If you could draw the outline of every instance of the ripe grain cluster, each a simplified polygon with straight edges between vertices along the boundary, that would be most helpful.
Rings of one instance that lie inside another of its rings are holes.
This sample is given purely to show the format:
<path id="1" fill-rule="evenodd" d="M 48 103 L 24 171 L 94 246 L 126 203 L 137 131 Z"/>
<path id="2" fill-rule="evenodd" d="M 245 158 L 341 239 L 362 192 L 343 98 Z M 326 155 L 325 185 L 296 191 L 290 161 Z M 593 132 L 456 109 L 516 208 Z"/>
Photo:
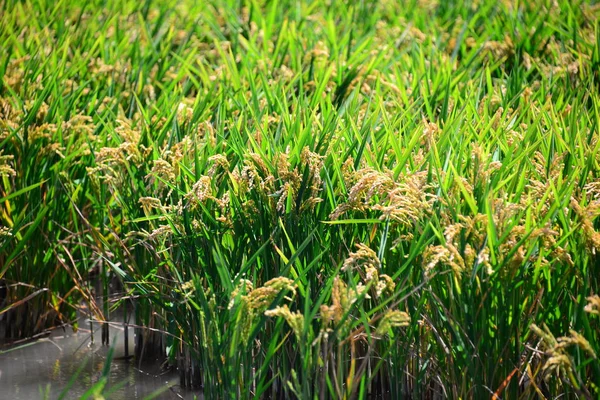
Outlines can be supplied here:
<path id="1" fill-rule="evenodd" d="M 136 323 L 144 352 L 163 355 L 180 368 L 183 385 L 202 385 L 206 398 L 452 398 L 456 399 L 573 397 L 596 398 L 600 395 L 600 219 L 600 6 L 586 1 L 350 1 L 328 0 L 90 1 L 0 0 L 0 280 L 7 293 L 0 312 L 7 323 L 6 338 L 26 338 L 58 323 L 72 322 L 83 303 L 99 321 L 109 317 L 108 287 L 117 278 L 123 288 L 112 301 L 134 305 Z M 105 290 L 94 294 L 92 280 Z"/>

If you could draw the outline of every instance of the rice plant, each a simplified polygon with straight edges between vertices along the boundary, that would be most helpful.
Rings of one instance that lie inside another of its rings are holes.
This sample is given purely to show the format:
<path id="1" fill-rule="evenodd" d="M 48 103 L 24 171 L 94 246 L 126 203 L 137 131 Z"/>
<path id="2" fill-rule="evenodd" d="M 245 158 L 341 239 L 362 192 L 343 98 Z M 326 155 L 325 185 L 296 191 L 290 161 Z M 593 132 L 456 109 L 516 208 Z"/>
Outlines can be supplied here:
<path id="1" fill-rule="evenodd" d="M 4 0 L 2 8 L 0 71 L 0 204 L 0 278 L 7 289 L 6 313 L 11 337 L 32 335 L 52 324 L 71 321 L 81 301 L 89 303 L 97 318 L 110 318 L 107 308 L 95 303 L 88 277 L 98 271 L 106 301 L 110 279 L 119 279 L 123 286 L 122 300 L 135 303 L 137 357 L 160 356 L 179 368 L 183 386 L 202 387 L 206 398 L 548 398 L 557 396 L 597 398 L 600 378 L 599 222 L 600 6 L 587 1 L 438 1 L 381 2 L 211 0 L 200 4 L 190 1 L 119 1 L 57 2 Z"/>

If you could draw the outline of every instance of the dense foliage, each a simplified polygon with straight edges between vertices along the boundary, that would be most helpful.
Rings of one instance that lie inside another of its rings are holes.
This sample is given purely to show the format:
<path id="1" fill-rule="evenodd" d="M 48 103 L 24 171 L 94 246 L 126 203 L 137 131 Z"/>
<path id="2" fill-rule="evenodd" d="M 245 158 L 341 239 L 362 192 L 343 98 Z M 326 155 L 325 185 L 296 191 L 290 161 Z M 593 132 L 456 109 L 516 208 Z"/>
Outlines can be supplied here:
<path id="1" fill-rule="evenodd" d="M 600 379 L 600 223 L 600 5 L 582 1 L 317 1 L 97 1 L 0 0 L 0 277 L 7 293 L 0 312 L 8 323 L 7 337 L 31 336 L 56 323 L 72 321 L 80 304 L 87 304 L 100 320 L 109 310 L 97 305 L 88 278 L 99 273 L 105 292 L 112 275 L 123 282 L 122 302 L 135 303 L 136 323 L 155 330 L 142 330 L 147 351 L 163 353 L 181 369 L 184 383 L 203 386 L 206 398 L 364 398 L 368 396 L 426 398 L 549 398 L 562 394 L 597 399 Z"/>

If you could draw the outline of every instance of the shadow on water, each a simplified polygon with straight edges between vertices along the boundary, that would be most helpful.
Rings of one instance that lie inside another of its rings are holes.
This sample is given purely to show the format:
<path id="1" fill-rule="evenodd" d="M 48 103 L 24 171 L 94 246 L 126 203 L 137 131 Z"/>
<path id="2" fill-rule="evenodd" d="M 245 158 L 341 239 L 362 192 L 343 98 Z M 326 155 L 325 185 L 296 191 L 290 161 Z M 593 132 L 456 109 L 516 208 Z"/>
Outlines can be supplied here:
<path id="1" fill-rule="evenodd" d="M 11 347 L 0 347 L 0 400 L 28 400 L 45 398 L 44 393 L 48 389 L 48 399 L 55 399 L 80 368 L 85 365 L 65 398 L 76 400 L 100 379 L 109 348 L 100 344 L 100 328 L 95 326 L 94 337 L 95 341 L 92 345 L 90 332 L 82 330 L 74 334 L 70 328 L 54 330 L 48 337 L 29 343 Z M 115 390 L 107 398 L 118 400 L 142 399 L 165 386 L 170 387 L 154 399 L 187 399 L 202 398 L 201 393 L 182 390 L 179 386 L 179 378 L 176 371 L 163 371 L 159 362 L 145 362 L 140 366 L 134 361 L 124 357 L 123 330 L 111 328 L 111 343 L 115 348 L 108 383 L 108 392 L 112 386 Z M 129 349 L 133 348 L 133 335 L 129 336 Z"/>

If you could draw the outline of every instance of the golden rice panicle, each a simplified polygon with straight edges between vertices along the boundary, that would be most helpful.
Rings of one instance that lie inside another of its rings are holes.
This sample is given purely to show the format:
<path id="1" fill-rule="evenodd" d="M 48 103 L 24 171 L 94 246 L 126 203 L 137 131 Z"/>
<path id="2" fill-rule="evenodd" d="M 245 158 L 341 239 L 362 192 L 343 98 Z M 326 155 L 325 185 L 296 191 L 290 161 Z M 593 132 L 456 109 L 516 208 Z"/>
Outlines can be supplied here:
<path id="1" fill-rule="evenodd" d="M 276 179 L 274 180 L 275 186 L 279 186 L 278 190 L 273 187 L 274 192 L 272 196 L 278 199 L 275 208 L 281 214 L 285 214 L 287 200 L 289 196 L 295 197 L 301 185 L 301 177 L 297 168 L 293 168 L 289 159 L 289 146 L 285 152 L 281 152 L 274 156 L 273 161 Z"/>
<path id="2" fill-rule="evenodd" d="M 367 265 L 364 269 L 364 276 L 363 278 L 365 282 L 365 284 L 368 284 L 372 282 L 379 282 L 379 272 L 377 268 L 375 266 L 371 265 Z"/>
<path id="3" fill-rule="evenodd" d="M 276 205 L 276 209 L 280 214 L 284 214 L 286 210 L 286 203 L 289 196 L 294 197 L 295 193 L 293 186 L 290 182 L 284 182 L 280 189 L 273 194 L 278 198 Z"/>
<path id="4" fill-rule="evenodd" d="M 76 114 L 66 121 L 62 122 L 61 127 L 63 131 L 68 131 L 82 136 L 85 138 L 96 139 L 93 134 L 96 128 L 96 127 L 91 116 L 80 114 Z M 38 113 L 42 112 L 40 109 Z M 48 107 L 46 104 L 46 110 Z"/>
<path id="5" fill-rule="evenodd" d="M 244 166 L 241 171 L 234 173 L 241 195 L 252 190 L 258 190 L 260 194 L 267 196 L 267 200 L 272 202 L 273 198 L 268 195 L 274 194 L 275 190 L 273 183 L 275 182 L 275 177 L 270 173 L 269 169 L 263 159 L 257 153 L 249 153 L 244 161 Z"/>
<path id="6" fill-rule="evenodd" d="M 379 278 L 380 278 L 376 286 L 376 296 L 379 297 L 385 292 L 390 293 L 388 294 L 393 294 L 396 286 L 396 284 L 390 276 L 386 274 L 382 274 Z"/>
<path id="7" fill-rule="evenodd" d="M 530 328 L 537 336 L 541 338 L 546 348 L 553 349 L 557 347 L 558 343 L 556 339 L 545 324 L 543 325 L 543 329 L 539 327 L 535 324 L 530 324 Z"/>
<path id="8" fill-rule="evenodd" d="M 530 324 L 530 328 L 537 336 L 541 338 L 543 346 L 548 357 L 542 368 L 546 379 L 553 375 L 557 375 L 561 377 L 565 377 L 573 374 L 574 370 L 573 361 L 566 351 L 567 346 L 575 344 L 579 346 L 584 346 L 581 348 L 587 351 L 586 347 L 591 349 L 588 342 L 578 334 L 573 335 L 569 337 L 563 337 L 556 339 L 544 323 L 543 329 L 534 324 Z"/>
<path id="9" fill-rule="evenodd" d="M 293 280 L 283 277 L 277 277 L 268 281 L 261 287 L 254 289 L 247 295 L 249 307 L 258 312 L 263 312 L 275 299 L 282 291 L 289 291 L 295 294 L 296 292 L 296 286 Z"/>
<path id="10" fill-rule="evenodd" d="M 205 143 L 209 144 L 211 147 L 215 147 L 217 143 L 216 136 L 217 132 L 210 120 L 208 120 L 198 124 L 196 131 L 196 135 Z"/>
<path id="11" fill-rule="evenodd" d="M 7 100 L 1 97 L 0 98 L 0 140 L 3 140 L 9 136 L 11 132 L 18 129 L 21 122 L 22 117 L 22 113 L 17 109 L 13 108 L 12 104 Z"/>
<path id="12" fill-rule="evenodd" d="M 341 169 L 344 180 L 346 187 L 351 187 L 355 184 L 358 177 L 355 170 L 354 165 L 354 158 L 350 156 L 346 160 L 342 165 Z"/>
<path id="13" fill-rule="evenodd" d="M 195 286 L 193 281 L 191 280 L 184 282 L 181 285 L 181 289 L 186 295 L 187 296 L 191 294 L 192 294 L 195 289 Z"/>
<path id="14" fill-rule="evenodd" d="M 0 225 L 0 246 L 2 246 L 8 242 L 13 236 L 13 235 L 10 228 L 5 226 Z"/>
<path id="15" fill-rule="evenodd" d="M 557 347 L 560 348 L 565 348 L 569 346 L 576 346 L 587 353 L 591 357 L 595 359 L 597 358 L 595 351 L 587 339 L 583 335 L 573 330 L 569 330 L 569 336 L 564 336 L 557 339 L 558 344 Z"/>
<path id="16" fill-rule="evenodd" d="M 380 219 L 382 220 L 389 219 L 406 227 L 411 227 L 416 222 L 431 212 L 432 206 L 435 196 L 427 191 L 432 187 L 427 183 L 426 172 L 421 172 L 400 176 L 400 182 L 396 183 L 394 188 L 389 192 L 383 201 L 373 206 L 372 209 L 382 212 Z"/>
<path id="17" fill-rule="evenodd" d="M 557 260 L 570 266 L 574 266 L 572 258 L 570 254 L 565 247 L 560 246 L 558 243 L 558 239 L 560 239 L 560 232 L 549 226 L 545 226 L 534 230 L 532 234 L 530 235 L 531 239 L 539 239 L 541 246 L 550 253 L 553 260 Z"/>
<path id="18" fill-rule="evenodd" d="M 212 164 L 208 171 L 207 175 L 211 176 L 215 176 L 219 170 L 225 171 L 229 171 L 230 166 L 230 162 L 224 154 L 216 154 L 208 158 L 208 161 Z"/>
<path id="19" fill-rule="evenodd" d="M 585 207 L 582 207 L 576 199 L 572 198 L 570 202 L 571 207 L 577 216 L 581 225 L 586 244 L 592 253 L 596 255 L 596 251 L 600 249 L 600 233 L 595 230 L 593 224 L 593 220 L 600 215 L 600 201 L 593 201 Z"/>
<path id="20" fill-rule="evenodd" d="M 145 179 L 150 187 L 154 187 L 152 190 L 155 196 L 168 198 L 171 194 L 177 178 L 177 169 L 165 159 L 158 159 L 153 161 L 153 165 L 150 172 L 146 175 Z"/>
<path id="21" fill-rule="evenodd" d="M 343 317 L 349 312 L 353 304 L 364 294 L 364 298 L 370 298 L 366 293 L 367 287 L 361 283 L 360 283 L 354 287 L 348 287 L 348 285 L 338 277 L 335 277 L 333 283 L 330 306 L 324 305 L 320 306 L 320 316 L 323 327 L 325 330 L 330 322 L 332 322 L 336 325 L 343 321 L 347 327 L 350 322 L 347 317 L 342 321 Z"/>
<path id="22" fill-rule="evenodd" d="M 587 297 L 588 303 L 585 307 L 584 310 L 588 313 L 598 316 L 600 316 L 600 296 L 596 295 L 591 296 Z"/>
<path id="23" fill-rule="evenodd" d="M 214 199 L 214 196 L 212 194 L 212 181 L 211 176 L 201 176 L 199 180 L 193 185 L 191 190 L 183 196 L 187 201 L 187 207 L 193 210 L 197 208 L 208 200 Z"/>
<path id="24" fill-rule="evenodd" d="M 446 245 L 428 246 L 423 254 L 424 266 L 424 271 L 426 276 L 431 277 L 437 265 L 444 265 L 450 267 L 456 277 L 459 278 L 466 269 L 464 260 L 457 248 L 451 243 L 447 243 Z"/>
<path id="25" fill-rule="evenodd" d="M 179 103 L 177 110 L 176 116 L 178 123 L 182 125 L 190 122 L 193 116 L 194 111 L 192 107 L 190 107 L 189 103 L 191 102 L 187 99 L 184 99 L 184 101 Z"/>
<path id="26" fill-rule="evenodd" d="M 382 336 L 389 332 L 390 329 L 396 327 L 405 327 L 409 325 L 411 320 L 410 316 L 405 312 L 397 310 L 388 310 L 382 317 L 376 330 L 376 335 Z"/>
<path id="27" fill-rule="evenodd" d="M 2 151 L 0 151 L 0 176 L 15 176 L 16 172 L 12 166 L 12 162 L 15 156 L 11 155 L 3 155 Z"/>
<path id="28" fill-rule="evenodd" d="M 493 62 L 507 59 L 510 55 L 514 54 L 514 50 L 515 46 L 510 36 L 506 35 L 505 36 L 503 41 L 495 41 L 493 40 L 487 41 L 483 44 L 483 48 L 484 52 L 488 55 L 489 62 Z"/>
<path id="29" fill-rule="evenodd" d="M 140 128 L 134 125 L 136 124 L 130 119 L 122 116 L 116 119 L 117 126 L 115 127 L 115 131 L 121 138 L 124 142 L 129 143 L 138 144 L 140 140 L 142 134 Z"/>
<path id="30" fill-rule="evenodd" d="M 138 201 L 141 205 L 145 211 L 149 212 L 150 210 L 157 209 L 162 210 L 163 208 L 161 200 L 157 198 L 151 197 L 141 197 Z"/>
<path id="31" fill-rule="evenodd" d="M 3 245 L 6 241 L 10 240 L 10 239 L 13 235 L 10 228 L 6 226 L 0 226 L 0 245 Z"/>
<path id="32" fill-rule="evenodd" d="M 345 261 L 341 269 L 343 271 L 358 271 L 365 285 L 359 284 L 356 291 L 361 292 L 366 289 L 369 284 L 372 288 L 371 292 L 377 299 L 385 292 L 393 293 L 396 284 L 391 277 L 385 274 L 380 275 L 381 263 L 376 253 L 370 248 L 363 243 L 356 244 L 357 252 L 351 252 L 349 256 Z"/>
<path id="33" fill-rule="evenodd" d="M 280 152 L 275 155 L 273 161 L 278 177 L 285 180 L 291 169 L 291 163 L 289 160 L 289 152 L 290 150 L 288 146 L 285 152 Z"/>
<path id="34" fill-rule="evenodd" d="M 307 207 L 310 209 L 323 200 L 319 195 L 322 190 L 322 182 L 321 173 L 324 163 L 324 156 L 323 156 L 311 151 L 307 145 L 302 149 L 301 158 L 302 162 L 307 166 L 309 173 L 308 178 L 310 182 L 310 192 L 309 199 L 305 202 Z"/>
<path id="35" fill-rule="evenodd" d="M 369 211 L 377 211 L 381 213 L 379 218 L 382 220 L 389 219 L 408 228 L 430 212 L 435 196 L 429 192 L 432 186 L 427 183 L 427 172 L 421 172 L 401 175 L 397 182 L 392 179 L 391 171 L 380 172 L 370 168 L 365 168 L 355 172 L 356 182 L 349 191 L 347 201 L 339 205 L 330 215 L 330 219 L 337 219 L 346 212 L 353 211 L 365 212 Z"/>
<path id="36" fill-rule="evenodd" d="M 390 176 L 369 168 L 358 171 L 354 173 L 358 178 L 356 183 L 352 187 L 349 192 L 347 201 L 339 205 L 330 215 L 330 219 L 334 220 L 349 211 L 363 211 L 367 210 L 370 201 L 372 197 L 380 193 L 388 193 L 393 187 L 393 181 Z"/>
<path id="37" fill-rule="evenodd" d="M 87 167 L 86 169 L 88 174 L 96 186 L 102 181 L 108 184 L 111 190 L 118 189 L 130 185 L 128 171 L 132 162 L 137 168 L 141 168 L 145 161 L 146 157 L 152 149 L 146 147 L 138 144 L 138 142 L 125 141 L 116 147 L 104 147 L 99 149 L 95 154 L 96 167 Z M 125 122 L 121 121 L 115 131 L 120 132 L 121 137 L 139 141 L 139 132 L 135 131 L 130 128 L 130 122 Z"/>
<path id="38" fill-rule="evenodd" d="M 274 308 L 274 309 L 265 311 L 265 315 L 271 317 L 283 317 L 286 321 L 296 336 L 297 340 L 301 340 L 303 330 L 304 326 L 304 316 L 299 312 L 291 312 L 287 304 L 285 305 Z"/>
<path id="39" fill-rule="evenodd" d="M 482 144 L 476 143 L 475 142 L 471 144 L 471 160 L 472 164 L 469 170 L 469 175 L 472 185 L 478 185 L 485 186 L 489 184 L 491 176 L 502 167 L 502 163 L 499 161 L 491 161 L 493 157 L 489 153 Z"/>
<path id="40" fill-rule="evenodd" d="M 229 309 L 233 309 L 237 304 L 238 310 L 238 322 L 244 343 L 247 343 L 251 329 L 252 324 L 257 316 L 262 315 L 282 291 L 290 291 L 295 294 L 296 286 L 291 279 L 283 277 L 277 277 L 267 282 L 261 287 L 252 290 L 252 283 L 246 279 L 241 280 L 235 290 L 231 293 L 229 305 Z M 247 294 L 242 293 L 247 292 Z"/>
<path id="41" fill-rule="evenodd" d="M 177 175 L 176 170 L 173 165 L 167 161 L 163 159 L 158 159 L 153 161 L 153 165 L 151 171 L 146 177 L 150 184 L 158 183 L 159 187 L 163 188 L 166 184 L 164 182 L 173 184 L 176 180 Z"/>
<path id="42" fill-rule="evenodd" d="M 424 147 L 425 150 L 429 150 L 436 142 L 441 133 L 441 129 L 436 123 L 427 121 L 426 119 L 423 119 L 423 125 L 424 125 L 421 143 Z"/>
<path id="43" fill-rule="evenodd" d="M 319 60 L 319 59 L 326 60 L 329 58 L 330 53 L 327 44 L 320 40 L 319 40 L 310 51 L 307 52 L 304 56 L 305 61 L 314 59 Z"/>
<path id="44" fill-rule="evenodd" d="M 355 252 L 351 252 L 348 258 L 346 259 L 342 268 L 342 271 L 352 271 L 358 269 L 364 269 L 365 271 L 369 268 L 374 268 L 377 272 L 381 267 L 381 262 L 375 252 L 365 244 L 359 243 L 356 246 L 358 250 Z"/>
<path id="45" fill-rule="evenodd" d="M 31 142 L 44 141 L 48 141 L 52 139 L 52 138 L 58 130 L 57 124 L 51 123 L 41 123 L 43 124 L 33 125 L 29 128 L 28 134 L 28 138 Z"/>
<path id="46" fill-rule="evenodd" d="M 171 145 L 166 142 L 161 150 L 161 158 L 169 162 L 172 166 L 175 171 L 179 173 L 179 164 L 183 162 L 187 158 L 193 158 L 194 141 L 195 137 L 194 135 L 187 135 L 181 139 L 181 141 Z"/>
<path id="47" fill-rule="evenodd" d="M 583 191 L 586 196 L 587 199 L 591 201 L 596 200 L 600 200 L 600 180 L 596 179 L 587 183 L 583 188 Z"/>
<path id="48" fill-rule="evenodd" d="M 464 271 L 468 271 L 468 266 L 466 263 L 464 258 L 454 242 L 455 229 L 460 225 L 458 224 L 453 224 L 446 231 L 446 237 L 453 240 L 446 241 L 445 245 L 429 246 L 426 249 L 423 255 L 425 265 L 424 268 L 426 276 L 431 276 L 432 272 L 437 265 L 445 265 L 450 267 L 456 278 L 460 278 Z"/>
<path id="49" fill-rule="evenodd" d="M 320 308 L 321 314 L 321 319 L 325 326 L 330 321 L 336 322 L 336 324 L 340 322 L 345 313 L 350 307 L 350 303 L 348 297 L 348 290 L 347 286 L 339 277 L 335 277 L 332 289 L 331 306 L 322 305 Z"/>
<path id="50" fill-rule="evenodd" d="M 280 182 L 281 188 L 286 187 L 293 190 L 294 194 L 300 188 L 301 182 L 301 176 L 299 172 L 297 167 L 293 168 L 289 159 L 289 153 L 290 149 L 288 147 L 285 152 L 281 152 L 274 156 L 273 162 L 278 180 Z"/>
<path id="51" fill-rule="evenodd" d="M 251 164 L 255 165 L 257 169 L 263 176 L 267 176 L 270 175 L 270 171 L 262 156 L 261 155 L 254 152 L 249 152 L 247 156 L 248 158 L 246 161 Z"/>
<path id="52" fill-rule="evenodd" d="M 253 283 L 249 280 L 245 279 L 241 279 L 238 283 L 235 288 L 230 295 L 230 301 L 227 309 L 232 309 L 235 304 L 236 299 L 241 295 L 253 291 Z"/>
<path id="53" fill-rule="evenodd" d="M 284 277 L 276 277 L 264 283 L 263 287 L 268 287 L 278 291 L 286 290 L 290 291 L 295 295 L 297 286 L 292 279 Z"/>
<path id="54" fill-rule="evenodd" d="M 320 318 L 322 326 L 322 330 L 327 330 L 330 322 L 336 320 L 336 313 L 337 309 L 333 306 L 329 306 L 324 304 L 319 307 L 320 313 Z"/>
<path id="55" fill-rule="evenodd" d="M 22 84 L 26 75 L 26 68 L 24 64 L 32 58 L 28 54 L 26 56 L 15 58 L 9 61 L 5 71 L 2 78 L 4 84 L 12 89 L 13 91 L 18 92 L 20 91 Z M 39 82 L 35 85 L 31 84 L 26 86 L 28 90 L 36 90 L 40 89 Z"/>
<path id="56" fill-rule="evenodd" d="M 573 364 L 571 358 L 567 355 L 563 353 L 553 353 L 546 361 L 543 367 L 544 374 L 547 379 L 551 376 L 555 374 L 562 377 L 566 376 L 569 372 L 573 370 Z"/>
<path id="57" fill-rule="evenodd" d="M 160 242 L 160 241 L 164 241 L 169 239 L 176 235 L 176 232 L 184 232 L 185 230 L 182 224 L 178 222 L 171 222 L 171 224 L 164 224 L 159 226 L 155 229 L 148 235 L 148 239 Z"/>

